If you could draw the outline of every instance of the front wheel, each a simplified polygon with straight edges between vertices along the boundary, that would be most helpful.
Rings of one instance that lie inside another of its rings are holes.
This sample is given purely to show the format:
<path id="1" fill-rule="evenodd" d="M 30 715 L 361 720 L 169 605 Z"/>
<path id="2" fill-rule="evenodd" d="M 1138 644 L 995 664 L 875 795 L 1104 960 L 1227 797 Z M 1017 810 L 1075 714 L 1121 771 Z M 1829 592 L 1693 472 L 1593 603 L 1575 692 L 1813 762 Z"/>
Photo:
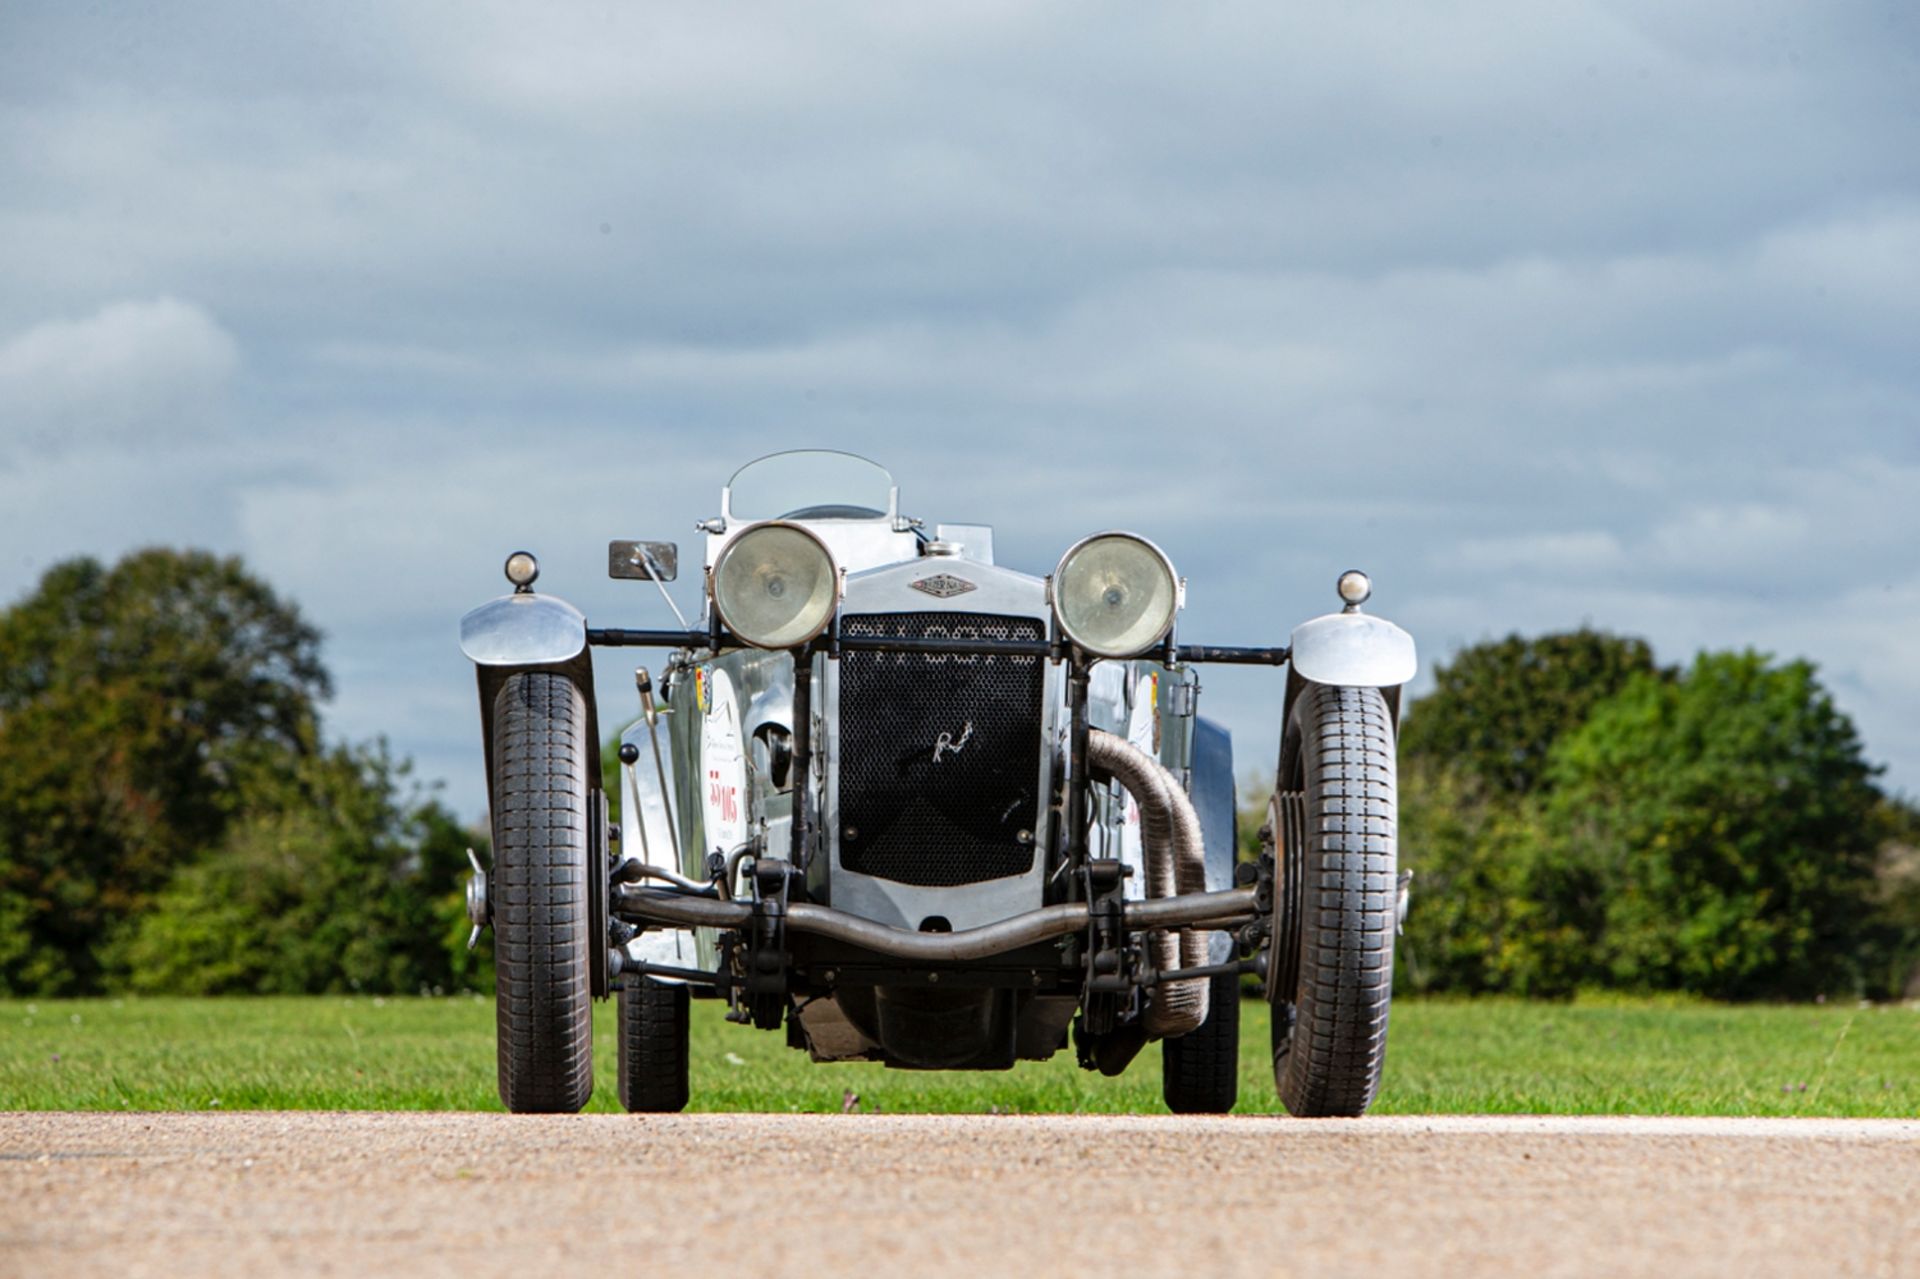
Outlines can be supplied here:
<path id="1" fill-rule="evenodd" d="M 509 1112 L 578 1112 L 591 1096 L 590 944 L 588 734 L 585 702 L 578 686 L 563 674 L 521 671 L 506 678 L 494 702 L 494 868 L 490 884 L 495 942 L 499 1093 Z"/>
<path id="2" fill-rule="evenodd" d="M 1397 914 L 1397 807 L 1394 727 L 1384 698 L 1378 689 L 1311 685 L 1294 704 L 1284 756 L 1290 763 L 1276 799 L 1275 837 L 1279 895 L 1269 984 L 1276 1084 L 1286 1110 L 1297 1116 L 1360 1116 L 1377 1094 L 1385 1055 Z"/>

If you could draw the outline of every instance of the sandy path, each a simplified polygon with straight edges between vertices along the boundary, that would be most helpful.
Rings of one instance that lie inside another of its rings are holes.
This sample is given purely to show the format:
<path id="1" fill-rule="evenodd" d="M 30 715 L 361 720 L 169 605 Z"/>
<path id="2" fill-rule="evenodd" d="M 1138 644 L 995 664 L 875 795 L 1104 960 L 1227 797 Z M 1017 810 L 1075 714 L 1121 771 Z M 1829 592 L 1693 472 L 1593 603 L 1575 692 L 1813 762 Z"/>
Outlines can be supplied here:
<path id="1" fill-rule="evenodd" d="M 1358 1122 L 1150 1117 L 726 1116 L 549 1118 L 443 1114 L 238 1113 L 218 1115 L 0 1114 L 0 1274 L 82 1276 L 334 1274 L 495 1275 L 715 1273 L 844 1275 L 1053 1273 L 1216 1274 L 1920 1274 L 1920 1121 L 1374 1118 Z"/>

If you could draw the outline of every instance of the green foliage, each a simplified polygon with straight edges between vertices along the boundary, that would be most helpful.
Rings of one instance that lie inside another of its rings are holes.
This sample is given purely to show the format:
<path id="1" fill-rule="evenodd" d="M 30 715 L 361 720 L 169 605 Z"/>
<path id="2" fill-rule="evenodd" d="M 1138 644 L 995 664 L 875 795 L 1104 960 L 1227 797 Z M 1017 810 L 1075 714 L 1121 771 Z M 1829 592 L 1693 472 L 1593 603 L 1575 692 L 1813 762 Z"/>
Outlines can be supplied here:
<path id="1" fill-rule="evenodd" d="M 1586 629 L 1528 639 L 1516 635 L 1470 647 L 1436 669 L 1436 689 L 1410 707 L 1401 731 L 1402 758 L 1412 762 L 1438 764 L 1466 775 L 1485 789 L 1510 795 L 1527 794 L 1538 785 L 1552 747 L 1561 735 L 1583 723 L 1594 706 L 1613 695 L 1635 677 L 1657 674 L 1650 647 L 1643 640 Z"/>
<path id="2" fill-rule="evenodd" d="M 35 593 L 0 615 L 0 914 L 10 938 L 0 949 L 0 990 L 47 993 L 96 990 L 107 977 L 118 930 L 181 863 L 222 838 L 251 779 L 285 770 L 316 749 L 315 704 L 330 688 L 318 656 L 319 633 L 234 559 L 152 548 L 129 555 L 110 569 L 83 557 L 48 570 Z"/>
<path id="3" fill-rule="evenodd" d="M 1478 673 L 1471 678 L 1442 678 L 1437 709 L 1423 701 L 1411 717 L 1402 772 L 1401 848 L 1417 877 L 1403 958 L 1414 989 L 1564 994 L 1589 987 L 1688 991 L 1725 998 L 1780 997 L 1895 988 L 1913 957 L 1920 921 L 1904 931 L 1896 915 L 1905 898 L 1874 865 L 1890 822 L 1854 729 L 1803 662 L 1776 664 L 1754 653 L 1703 653 L 1683 676 L 1655 668 L 1637 641 L 1599 641 L 1586 634 L 1527 643 L 1511 640 L 1462 654 L 1453 667 Z M 1452 704 L 1481 687 L 1501 706 L 1516 681 L 1532 679 L 1561 718 L 1557 725 L 1538 713 L 1520 730 L 1527 744 L 1506 755 L 1490 745 L 1483 715 Z M 1584 699 L 1559 686 L 1530 655 L 1573 653 L 1566 670 L 1619 681 L 1606 696 Z M 1449 724 L 1465 735 L 1453 753 L 1440 729 Z"/>
<path id="4" fill-rule="evenodd" d="M 454 958 L 464 954 L 464 908 L 458 889 L 469 837 L 443 808 L 402 794 L 399 784 L 405 770 L 379 749 L 339 749 L 307 761 L 296 776 L 236 823 L 220 849 L 180 871 L 141 917 L 127 954 L 134 990 L 188 994 L 443 990 L 464 983 Z"/>
<path id="5" fill-rule="evenodd" d="M 1599 960 L 1612 983 L 1635 989 L 1683 989 L 1720 997 L 1800 996 L 1857 986 L 1863 925 L 1873 919 L 1874 818 L 1879 798 L 1852 722 L 1837 709 L 1804 660 L 1775 666 L 1758 653 L 1703 653 L 1680 681 L 1639 676 L 1556 747 L 1543 812 L 1547 845 L 1564 865 L 1575 891 L 1559 902 L 1564 912 L 1597 932 Z"/>
<path id="6" fill-rule="evenodd" d="M 41 995 L 118 988 L 196 991 L 412 990 L 488 981 L 486 956 L 468 957 L 458 884 L 469 837 L 443 808 L 399 787 L 405 770 L 380 748 L 322 750 L 315 705 L 330 692 L 315 629 L 233 558 L 149 548 L 107 568 L 87 558 L 49 569 L 34 593 L 0 614 L 0 992 Z"/>
<path id="7" fill-rule="evenodd" d="M 1262 852 L 1261 828 L 1268 822 L 1269 804 L 1275 788 L 1272 775 L 1250 772 L 1236 786 L 1236 862 L 1256 863 Z"/>
<path id="8" fill-rule="evenodd" d="M 600 786 L 609 804 L 609 823 L 617 827 L 620 817 L 622 791 L 620 774 L 622 766 L 619 759 L 620 740 L 618 730 L 608 736 L 601 749 Z"/>
<path id="9" fill-rule="evenodd" d="M 1584 959 L 1594 942 L 1589 932 L 1557 907 L 1571 895 L 1566 874 L 1542 839 L 1534 806 L 1485 792 L 1465 774 L 1417 758 L 1404 763 L 1400 774 L 1402 858 L 1415 872 L 1406 935 L 1396 955 L 1415 990 L 1500 991 L 1536 995 L 1560 995 L 1575 989 L 1585 973 Z"/>
<path id="10" fill-rule="evenodd" d="M 1537 800 L 1555 743 L 1584 724 L 1592 710 L 1635 678 L 1665 679 L 1645 641 L 1584 629 L 1529 639 L 1516 635 L 1466 648 L 1436 669 L 1436 689 L 1407 708 L 1400 739 L 1400 841 L 1403 863 L 1415 871 L 1413 902 L 1398 959 L 1414 989 L 1564 994 L 1589 977 L 1595 929 L 1584 914 L 1566 909 L 1599 891 L 1577 867 L 1566 865 L 1542 838 Z"/>
<path id="11" fill-rule="evenodd" d="M 1869 985 L 1911 998 L 1920 998 L 1920 808 L 1904 798 L 1885 798 L 1876 813 L 1879 838 L 1875 874 L 1875 905 L 1885 926 L 1865 958 Z"/>

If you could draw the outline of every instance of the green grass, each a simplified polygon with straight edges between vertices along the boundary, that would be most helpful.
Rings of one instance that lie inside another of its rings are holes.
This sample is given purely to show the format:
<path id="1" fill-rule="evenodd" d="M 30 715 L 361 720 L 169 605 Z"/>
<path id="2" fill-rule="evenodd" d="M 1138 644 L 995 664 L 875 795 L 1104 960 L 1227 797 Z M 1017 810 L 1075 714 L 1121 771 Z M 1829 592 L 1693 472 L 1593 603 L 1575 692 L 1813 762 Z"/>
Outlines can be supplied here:
<path id="1" fill-rule="evenodd" d="M 1920 1113 L 1920 1006 L 1729 1006 L 1661 1000 L 1592 1000 L 1566 1004 L 1402 999 L 1396 1003 L 1388 1068 L 1376 1112 L 1634 1113 L 1724 1115 L 1913 1116 Z M 313 998 L 0 1001 L 0 1109 L 496 1109 L 492 1004 L 479 998 Z M 724 1024 L 716 1003 L 694 1003 L 693 1107 L 707 1110 L 838 1111 L 850 1090 L 866 1112 L 1159 1112 L 1159 1052 L 1151 1047 L 1119 1080 L 1081 1072 L 1069 1053 L 1000 1074 L 894 1072 L 872 1065 L 813 1065 L 776 1035 Z M 1277 1110 L 1266 1049 L 1268 1025 L 1264 1006 L 1244 1004 L 1241 1107 L 1248 1114 Z M 597 1082 L 591 1110 L 615 1110 L 612 1005 L 597 1008 Z"/>

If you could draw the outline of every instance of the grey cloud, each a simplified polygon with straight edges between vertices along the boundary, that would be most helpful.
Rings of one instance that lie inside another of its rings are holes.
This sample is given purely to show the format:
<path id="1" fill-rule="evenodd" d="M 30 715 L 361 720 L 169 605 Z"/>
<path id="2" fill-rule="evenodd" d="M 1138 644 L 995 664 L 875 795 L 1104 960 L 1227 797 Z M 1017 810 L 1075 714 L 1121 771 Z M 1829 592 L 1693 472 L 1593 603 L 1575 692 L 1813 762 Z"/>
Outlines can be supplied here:
<path id="1" fill-rule="evenodd" d="M 203 308 L 165 296 L 155 300 L 112 302 L 82 320 L 48 320 L 0 341 L 0 417 L 8 444 L 49 455 L 89 443 L 158 444 L 218 428 L 227 391 L 240 363 L 234 339 Z"/>
<path id="2" fill-rule="evenodd" d="M 340 733 L 388 732 L 469 811 L 480 805 L 469 679 L 449 639 L 459 611 L 499 589 L 499 555 L 533 544 L 551 585 L 608 620 L 662 618 L 659 603 L 600 576 L 608 536 L 682 536 L 742 459 L 799 442 L 853 447 L 891 465 L 916 512 L 996 523 L 1002 557 L 1038 571 L 1090 528 L 1129 524 L 1157 537 L 1192 580 L 1191 636 L 1264 641 L 1331 603 L 1333 574 L 1356 563 L 1375 573 L 1379 608 L 1414 628 L 1429 661 L 1482 636 L 1591 622 L 1650 635 L 1666 659 L 1739 643 L 1819 658 L 1898 785 L 1920 777 L 1919 695 L 1897 638 L 1920 624 L 1911 546 L 1920 545 L 1920 385 L 1909 336 L 1920 329 L 1920 40 L 1905 8 L 1864 5 L 1513 3 L 1310 11 L 1255 4 L 1117 11 L 1103 5 L 771 8 L 365 5 L 270 16 L 238 4 L 144 17 L 14 5 L 0 43 L 0 342 L 103 313 L 111 299 L 187 298 L 141 368 L 201 368 L 173 382 L 222 432 L 179 427 L 144 465 L 117 456 L 121 417 L 69 392 L 91 440 L 58 453 L 9 429 L 0 479 L 0 594 L 58 555 L 182 539 L 243 552 L 328 629 Z M 1279 691 L 1255 673 L 1209 672 L 1208 691 L 1251 765 L 1270 754 Z M 624 658 L 602 661 L 608 716 L 625 706 Z M 55 397 L 57 378 L 30 371 L 0 393 Z"/>

